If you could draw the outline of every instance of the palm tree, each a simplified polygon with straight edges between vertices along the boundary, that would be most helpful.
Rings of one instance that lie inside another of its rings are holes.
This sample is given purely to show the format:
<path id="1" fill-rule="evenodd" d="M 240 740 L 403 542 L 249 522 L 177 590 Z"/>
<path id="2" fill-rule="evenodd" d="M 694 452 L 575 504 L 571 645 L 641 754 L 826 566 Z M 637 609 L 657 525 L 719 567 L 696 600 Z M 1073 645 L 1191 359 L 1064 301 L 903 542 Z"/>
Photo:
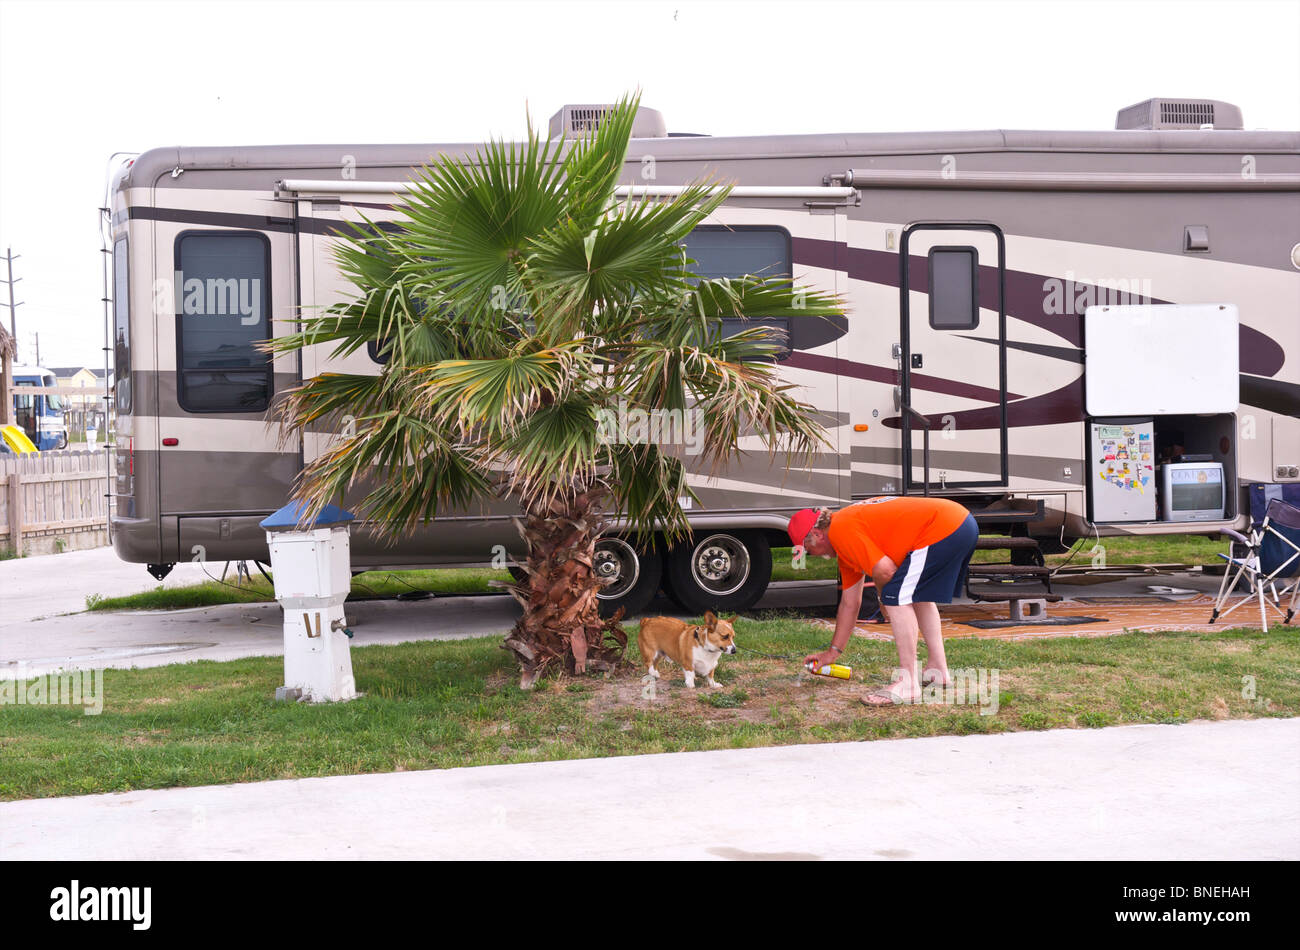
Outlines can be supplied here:
<path id="1" fill-rule="evenodd" d="M 414 176 L 396 229 L 359 226 L 336 247 L 340 268 L 358 291 L 353 300 L 301 318 L 300 331 L 267 345 L 281 352 L 331 342 L 340 356 L 372 343 L 382 348 L 388 362 L 378 377 L 327 373 L 305 381 L 280 405 L 280 418 L 290 432 L 347 413 L 356 425 L 302 471 L 294 493 L 313 511 L 351 490 L 374 530 L 396 537 L 451 507 L 462 508 L 504 497 L 518 504 L 527 554 L 515 593 L 525 610 L 504 644 L 518 659 L 524 689 L 558 661 L 578 672 L 613 669 L 627 642 L 616 617 L 602 619 L 597 609 L 601 579 L 592 571 L 596 542 L 616 518 L 642 541 L 659 531 L 669 543 L 690 534 L 679 498 L 691 496 L 681 452 L 670 446 L 612 440 L 604 412 L 622 401 L 626 409 L 696 411 L 704 427 L 702 461 L 714 472 L 734 455 L 741 435 L 758 435 L 771 452 L 785 451 L 787 466 L 827 441 L 812 412 L 775 373 L 780 332 L 759 324 L 724 337 L 722 319 L 753 316 L 813 318 L 843 313 L 838 299 L 799 288 L 786 278 L 698 279 L 681 241 L 724 202 L 729 189 L 703 180 L 665 201 L 615 198 L 640 97 L 629 97 L 606 114 L 595 131 L 576 141 L 544 141 L 530 125 L 526 143 L 491 142 L 471 160 L 443 158 Z"/>

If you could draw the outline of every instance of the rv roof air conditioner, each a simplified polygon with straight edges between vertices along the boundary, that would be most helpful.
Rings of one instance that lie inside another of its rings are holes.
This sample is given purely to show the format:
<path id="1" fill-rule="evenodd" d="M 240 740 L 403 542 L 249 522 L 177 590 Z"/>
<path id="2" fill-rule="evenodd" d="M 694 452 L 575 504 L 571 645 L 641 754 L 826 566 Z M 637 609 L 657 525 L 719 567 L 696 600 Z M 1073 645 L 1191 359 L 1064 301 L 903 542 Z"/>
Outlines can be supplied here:
<path id="1" fill-rule="evenodd" d="M 1118 111 L 1115 129 L 1120 130 L 1197 130 L 1208 127 L 1218 130 L 1242 130 L 1244 126 L 1240 108 L 1231 104 L 1214 100 L 1204 100 L 1153 98 L 1125 108 Z"/>
<path id="2" fill-rule="evenodd" d="M 578 138 L 599 127 L 600 122 L 615 106 L 607 105 L 564 105 L 549 121 L 549 134 L 551 138 Z M 662 114 L 657 110 L 639 106 L 632 128 L 632 138 L 662 138 L 668 135 Z"/>

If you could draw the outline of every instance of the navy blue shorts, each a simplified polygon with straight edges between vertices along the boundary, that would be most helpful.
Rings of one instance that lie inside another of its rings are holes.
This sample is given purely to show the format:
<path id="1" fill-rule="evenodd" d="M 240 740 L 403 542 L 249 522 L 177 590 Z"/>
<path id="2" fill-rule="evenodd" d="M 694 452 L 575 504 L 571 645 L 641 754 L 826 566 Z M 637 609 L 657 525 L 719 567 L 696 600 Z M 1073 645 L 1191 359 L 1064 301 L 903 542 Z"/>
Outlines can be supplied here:
<path id="1" fill-rule="evenodd" d="M 911 551 L 881 592 L 881 603 L 891 606 L 902 606 L 919 602 L 950 603 L 954 597 L 961 596 L 965 582 L 970 558 L 974 551 L 980 533 L 974 517 L 968 514 L 962 524 L 946 537 L 928 546 Z"/>

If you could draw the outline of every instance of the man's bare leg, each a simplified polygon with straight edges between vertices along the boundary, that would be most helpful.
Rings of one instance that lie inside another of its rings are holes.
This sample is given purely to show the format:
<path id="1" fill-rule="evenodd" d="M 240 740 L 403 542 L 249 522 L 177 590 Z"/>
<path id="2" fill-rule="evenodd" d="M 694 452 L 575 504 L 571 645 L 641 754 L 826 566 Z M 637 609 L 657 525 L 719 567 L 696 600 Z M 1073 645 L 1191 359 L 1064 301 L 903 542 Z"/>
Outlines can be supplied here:
<path id="1" fill-rule="evenodd" d="M 864 697 L 863 701 L 869 705 L 889 705 L 895 701 L 913 701 L 920 697 L 920 687 L 916 679 L 918 634 L 920 629 L 917 614 L 912 606 L 896 606 L 882 605 L 889 620 L 895 638 L 899 664 L 899 671 L 894 682 Z"/>
<path id="2" fill-rule="evenodd" d="M 927 659 L 921 675 L 923 684 L 936 681 L 944 685 L 949 685 L 950 679 L 941 631 L 940 615 L 935 602 L 922 602 L 912 605 L 927 649 Z"/>

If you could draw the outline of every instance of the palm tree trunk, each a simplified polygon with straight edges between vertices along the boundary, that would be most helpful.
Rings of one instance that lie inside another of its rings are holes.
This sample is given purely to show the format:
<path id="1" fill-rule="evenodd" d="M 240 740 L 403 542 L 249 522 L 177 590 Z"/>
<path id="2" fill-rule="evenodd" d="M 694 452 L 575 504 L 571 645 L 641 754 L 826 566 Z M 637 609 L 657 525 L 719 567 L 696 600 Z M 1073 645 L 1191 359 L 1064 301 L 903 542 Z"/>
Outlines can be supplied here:
<path id="1" fill-rule="evenodd" d="M 619 625 L 622 609 L 613 618 L 601 619 L 597 595 L 602 585 L 593 572 L 594 545 L 604 524 L 599 505 L 606 493 L 590 486 L 561 493 L 551 501 L 525 501 L 521 532 L 530 552 L 523 566 L 528 579 L 513 591 L 525 609 L 503 646 L 515 654 L 521 666 L 520 688 L 528 689 L 557 661 L 572 673 L 612 671 L 623 656 L 628 638 Z"/>

